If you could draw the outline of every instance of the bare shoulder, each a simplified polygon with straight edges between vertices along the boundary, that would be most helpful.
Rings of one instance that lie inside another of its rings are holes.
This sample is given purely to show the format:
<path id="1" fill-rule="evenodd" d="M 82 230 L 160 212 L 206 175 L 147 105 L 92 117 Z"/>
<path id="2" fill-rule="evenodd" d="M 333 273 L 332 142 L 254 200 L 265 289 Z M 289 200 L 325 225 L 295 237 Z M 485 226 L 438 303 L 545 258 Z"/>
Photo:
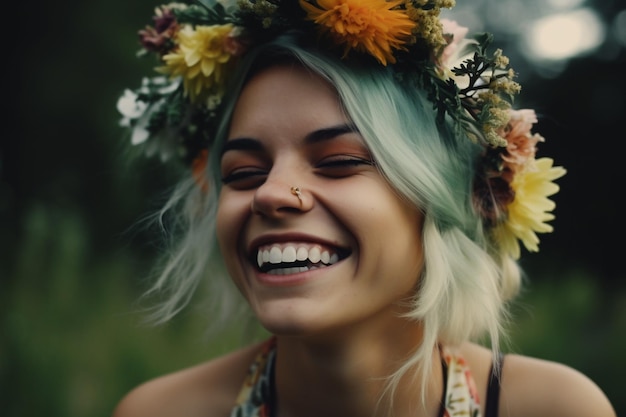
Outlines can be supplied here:
<path id="1" fill-rule="evenodd" d="M 216 417 L 229 416 L 249 368 L 260 347 L 258 343 L 195 366 L 156 378 L 140 385 L 132 390 L 122 399 L 114 410 L 113 417 Z"/>
<path id="2" fill-rule="evenodd" d="M 562 416 L 575 417 L 615 417 L 616 413 L 603 391 L 590 379 L 580 372 L 568 366 L 559 363 L 518 355 L 508 354 L 503 364 L 499 416 L 522 417 Z"/>
<path id="3" fill-rule="evenodd" d="M 558 363 L 515 354 L 507 354 L 503 363 L 498 416 L 503 417 L 552 417 L 557 416 L 580 417 L 616 417 L 616 413 L 603 391 L 590 379 L 580 372 L 568 366 Z M 474 377 L 480 398 L 486 398 L 488 381 L 493 357 L 490 349 L 472 343 L 464 343 L 459 350 L 467 361 Z"/>

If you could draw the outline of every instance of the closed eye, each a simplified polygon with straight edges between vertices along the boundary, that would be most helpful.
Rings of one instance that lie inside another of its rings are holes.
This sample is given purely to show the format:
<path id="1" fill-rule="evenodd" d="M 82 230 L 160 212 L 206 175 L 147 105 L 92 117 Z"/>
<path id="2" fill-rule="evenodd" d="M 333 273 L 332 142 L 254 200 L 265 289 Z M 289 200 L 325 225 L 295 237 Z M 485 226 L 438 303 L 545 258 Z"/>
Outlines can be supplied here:
<path id="1" fill-rule="evenodd" d="M 221 181 L 225 185 L 229 185 L 235 188 L 240 189 L 251 188 L 265 181 L 267 175 L 267 171 L 254 168 L 240 168 L 222 177 Z"/>
<path id="2" fill-rule="evenodd" d="M 343 177 L 355 174 L 356 173 L 367 167 L 373 166 L 376 164 L 370 158 L 366 158 L 359 156 L 343 155 L 326 158 L 316 165 L 316 171 L 323 175 L 331 177 Z"/>

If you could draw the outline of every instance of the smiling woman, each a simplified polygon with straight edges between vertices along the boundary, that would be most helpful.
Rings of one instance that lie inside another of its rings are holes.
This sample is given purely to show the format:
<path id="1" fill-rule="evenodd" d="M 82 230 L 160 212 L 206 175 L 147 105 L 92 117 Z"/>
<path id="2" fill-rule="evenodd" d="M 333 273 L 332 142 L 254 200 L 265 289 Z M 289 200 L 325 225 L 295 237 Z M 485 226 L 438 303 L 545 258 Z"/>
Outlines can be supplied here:
<path id="1" fill-rule="evenodd" d="M 508 303 L 519 292 L 521 244 L 529 251 L 538 251 L 537 233 L 551 232 L 553 181 L 566 173 L 548 158 L 535 159 L 536 145 L 544 139 L 530 131 L 536 120 L 533 110 L 513 110 L 508 98 L 520 90 L 501 50 L 488 54 L 489 36 L 464 41 L 466 29 L 438 18 L 438 11 L 453 4 L 445 0 L 424 2 L 335 0 L 325 1 L 173 4 L 157 8 L 154 27 L 141 32 L 144 47 L 164 61 L 158 70 L 168 76 L 147 79 L 139 90 L 126 92 L 119 105 L 136 142 L 151 154 L 172 155 L 172 149 L 193 167 L 160 214 L 175 210 L 183 229 L 151 292 L 166 290 L 170 296 L 154 310 L 156 320 L 166 321 L 183 308 L 201 281 L 207 281 L 223 307 L 229 307 L 222 280 L 230 280 L 270 337 L 200 365 L 149 381 L 126 395 L 114 416 L 440 416 L 615 416 L 603 392 L 588 378 L 566 366 L 500 351 Z M 216 274 L 224 265 L 228 277 Z"/>
<path id="2" fill-rule="evenodd" d="M 273 333 L 305 336 L 329 332 L 349 332 L 354 320 L 361 322 L 365 316 L 374 322 L 382 315 L 398 318 L 409 311 L 396 306 L 396 301 L 409 300 L 416 286 L 422 262 L 420 234 L 422 216 L 416 207 L 397 196 L 380 174 L 362 137 L 350 126 L 336 93 L 329 83 L 297 65 L 271 66 L 249 80 L 237 101 L 226 145 L 247 136 L 254 146 L 224 152 L 221 161 L 223 187 L 220 194 L 217 216 L 217 237 L 229 272 L 264 327 Z M 301 199 L 294 198 L 289 181 L 299 185 Z M 269 259 L 258 268 L 258 254 L 266 251 Z M 304 258 L 298 262 L 296 246 Z M 282 262 L 291 253 L 292 261 Z M 330 257 L 337 260 L 330 266 Z"/>

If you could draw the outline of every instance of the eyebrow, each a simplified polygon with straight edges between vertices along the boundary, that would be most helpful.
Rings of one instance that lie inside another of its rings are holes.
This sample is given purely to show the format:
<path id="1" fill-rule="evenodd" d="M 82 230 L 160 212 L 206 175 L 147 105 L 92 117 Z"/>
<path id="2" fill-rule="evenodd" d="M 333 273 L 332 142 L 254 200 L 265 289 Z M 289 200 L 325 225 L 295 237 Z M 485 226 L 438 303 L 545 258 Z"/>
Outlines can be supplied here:
<path id="1" fill-rule="evenodd" d="M 236 150 L 248 150 L 257 151 L 262 150 L 262 145 L 258 140 L 250 138 L 243 137 L 241 138 L 237 138 L 231 139 L 226 141 L 222 147 L 220 154 L 222 157 L 227 151 Z"/>
<path id="2" fill-rule="evenodd" d="M 329 140 L 341 135 L 349 133 L 358 133 L 358 129 L 354 125 L 350 124 L 344 124 L 317 130 L 312 132 L 305 137 L 305 143 L 312 144 L 320 142 L 320 141 Z"/>
<path id="3" fill-rule="evenodd" d="M 304 142 L 307 144 L 312 144 L 327 140 L 330 140 L 338 136 L 349 133 L 358 133 L 358 129 L 353 124 L 344 124 L 340 125 L 334 126 L 313 131 L 306 136 Z M 262 144 L 256 139 L 245 137 L 235 138 L 226 141 L 221 149 L 220 156 L 222 156 L 227 152 L 233 150 L 238 150 L 259 151 L 263 149 Z"/>

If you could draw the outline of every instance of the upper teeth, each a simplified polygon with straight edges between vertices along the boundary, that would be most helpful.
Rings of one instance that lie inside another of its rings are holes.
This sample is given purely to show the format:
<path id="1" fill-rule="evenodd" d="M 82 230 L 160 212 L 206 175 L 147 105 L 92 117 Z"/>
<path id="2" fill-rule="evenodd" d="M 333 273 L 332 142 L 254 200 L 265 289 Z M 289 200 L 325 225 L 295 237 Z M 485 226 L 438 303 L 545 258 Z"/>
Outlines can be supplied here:
<path id="1" fill-rule="evenodd" d="M 266 263 L 274 264 L 287 263 L 292 263 L 298 261 L 309 261 L 314 264 L 321 262 L 327 265 L 336 263 L 339 259 L 337 253 L 332 253 L 326 249 L 322 249 L 316 245 L 312 246 L 303 244 L 287 244 L 282 246 L 274 245 L 268 247 L 260 248 L 257 253 L 257 263 L 259 267 Z"/>

